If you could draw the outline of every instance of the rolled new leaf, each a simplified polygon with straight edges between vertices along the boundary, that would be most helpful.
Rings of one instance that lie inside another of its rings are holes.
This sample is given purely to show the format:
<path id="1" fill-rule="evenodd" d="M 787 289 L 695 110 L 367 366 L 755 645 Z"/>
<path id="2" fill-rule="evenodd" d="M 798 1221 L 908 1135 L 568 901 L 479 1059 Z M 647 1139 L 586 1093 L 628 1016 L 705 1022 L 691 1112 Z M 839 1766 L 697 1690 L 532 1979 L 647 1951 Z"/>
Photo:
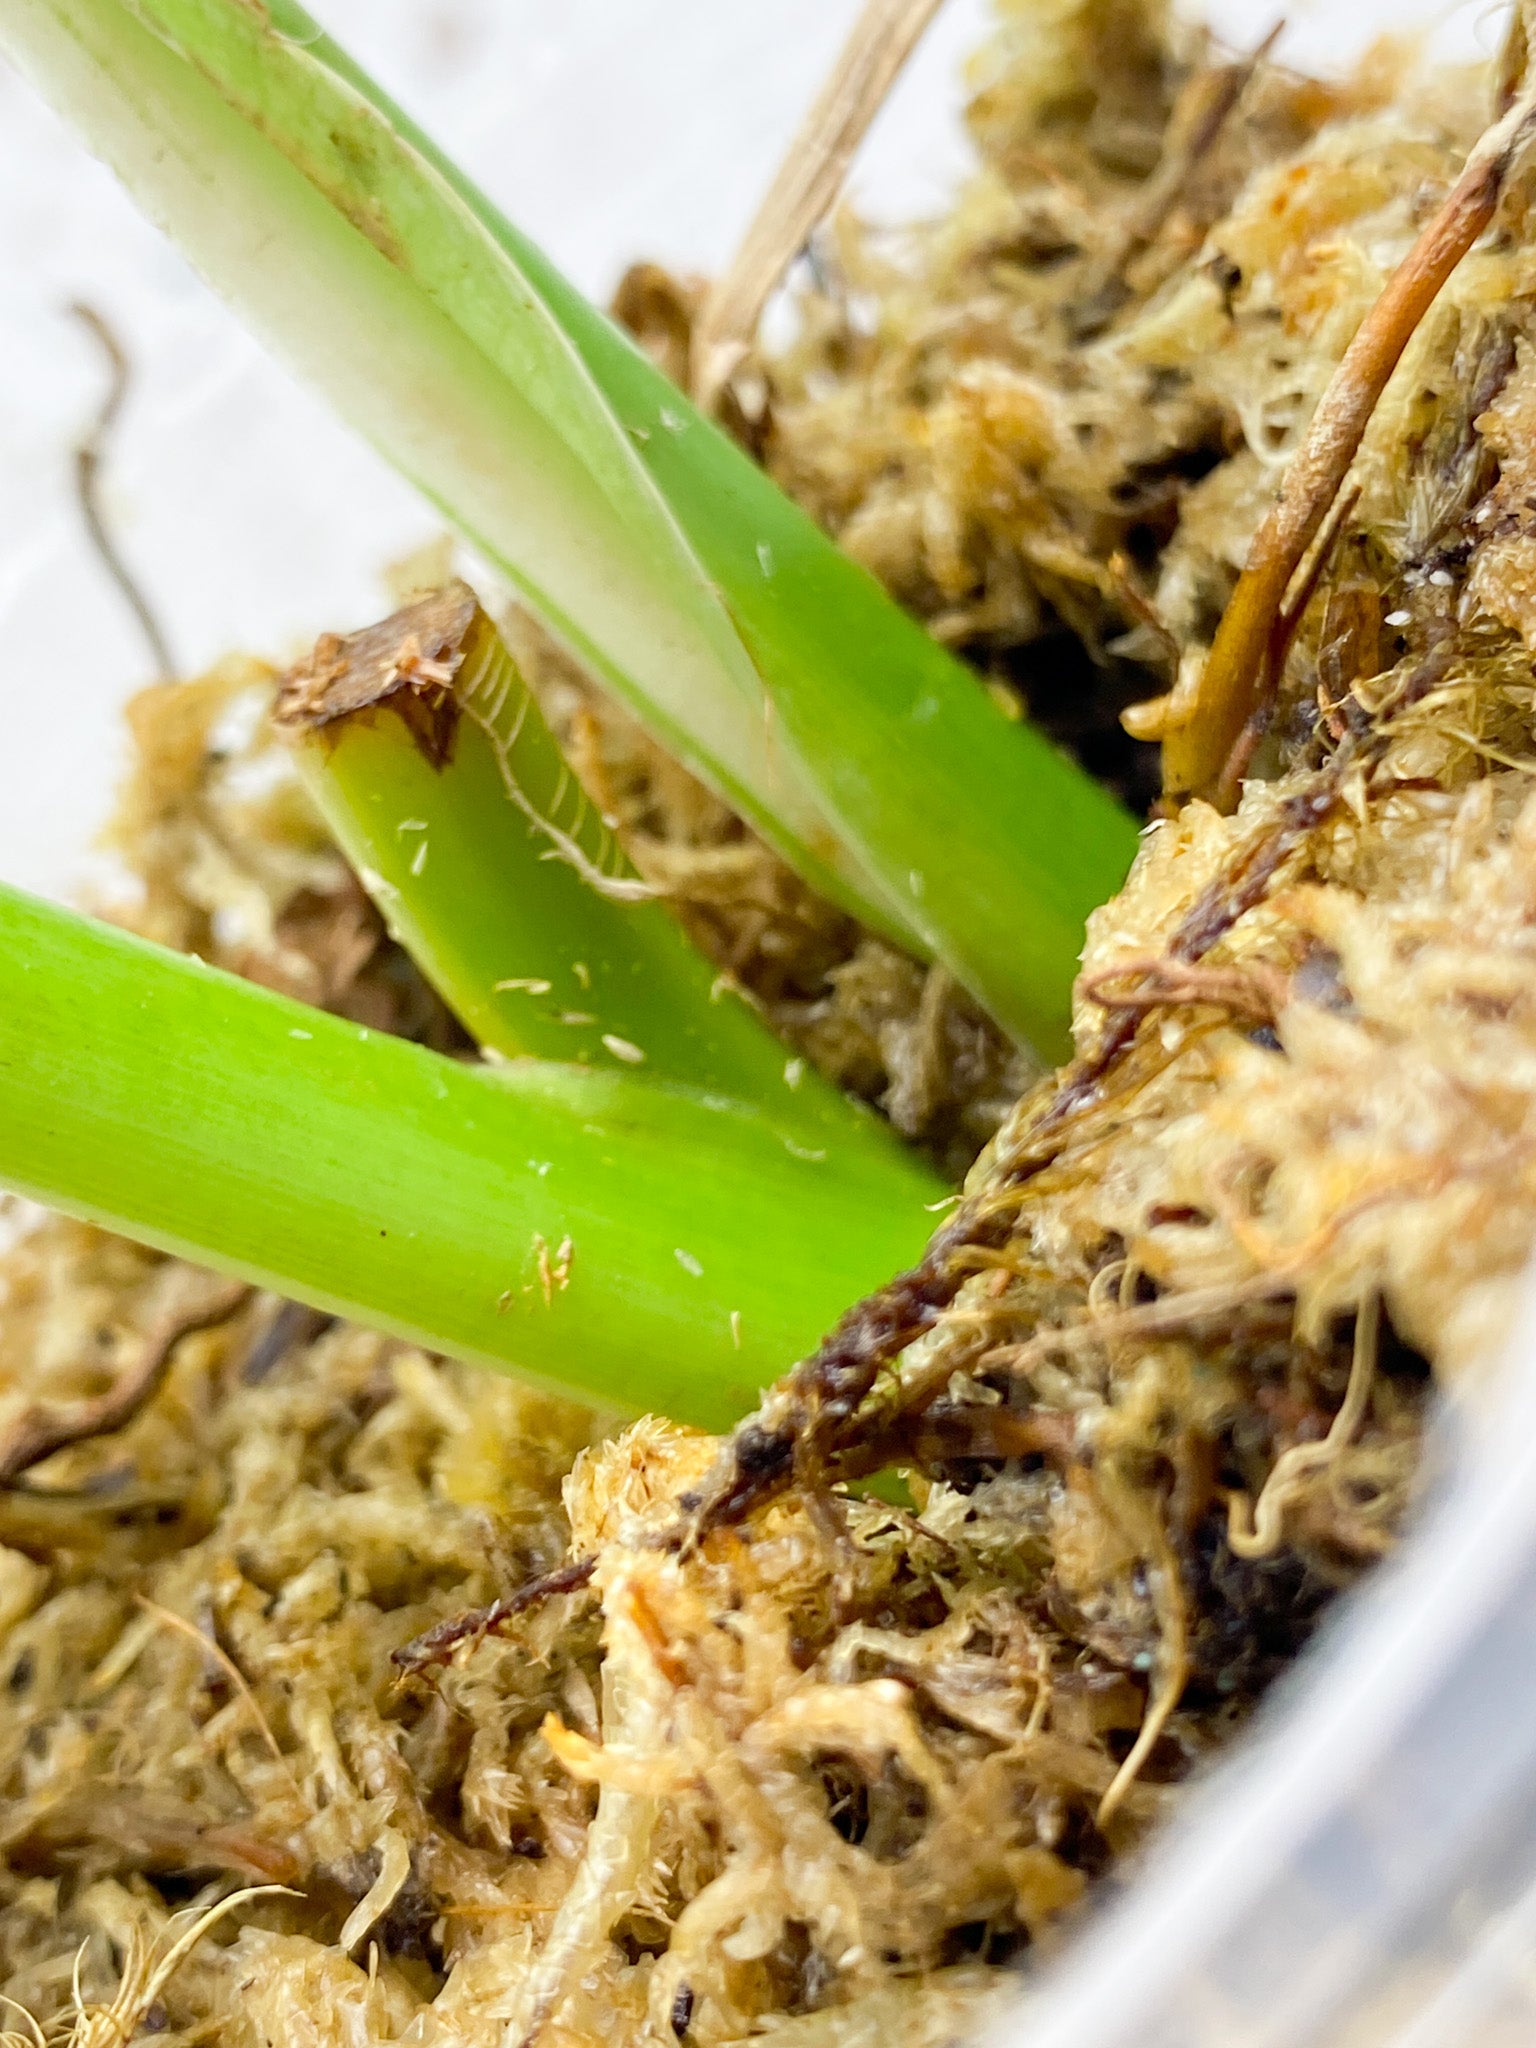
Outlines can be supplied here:
<path id="1" fill-rule="evenodd" d="M 1121 881 L 1135 844 L 1131 820 L 1035 732 L 1006 721 L 974 679 L 912 622 L 544 261 L 288 0 L 0 0 L 0 39 L 253 325 L 502 564 L 569 647 L 818 887 L 900 941 L 942 960 L 1003 1024 L 1047 1052 L 1061 1049 L 1085 915 Z"/>
<path id="2" fill-rule="evenodd" d="M 499 1053 L 623 1067 L 773 1107 L 811 1134 L 825 1128 L 884 1151 L 896 1144 L 889 1128 L 789 1055 L 742 997 L 717 977 L 669 910 L 647 890 L 572 771 L 497 629 L 466 585 L 456 582 L 350 637 L 325 636 L 282 686 L 275 716 L 327 821 L 396 936 L 476 1039 Z"/>
<path id="3" fill-rule="evenodd" d="M 463 1358 L 526 1373 L 579 1397 L 721 1428 L 863 1293 L 920 1251 L 936 1186 L 916 1162 L 829 1135 L 812 1156 L 798 1125 L 627 1075 L 528 1061 L 494 1069 L 464 1065 L 307 1007 L 14 891 L 0 889 L 0 1185 L 142 1241 Z"/>

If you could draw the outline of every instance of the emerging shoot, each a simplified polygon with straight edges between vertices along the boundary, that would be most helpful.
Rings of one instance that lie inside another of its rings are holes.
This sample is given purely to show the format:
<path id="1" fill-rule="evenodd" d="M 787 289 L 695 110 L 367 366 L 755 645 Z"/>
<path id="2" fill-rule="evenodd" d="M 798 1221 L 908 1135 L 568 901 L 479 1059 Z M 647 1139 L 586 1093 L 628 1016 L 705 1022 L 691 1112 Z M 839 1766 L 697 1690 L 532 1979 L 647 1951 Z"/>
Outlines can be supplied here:
<path id="1" fill-rule="evenodd" d="M 809 1071 L 790 1087 L 786 1051 L 737 992 L 720 980 L 668 910 L 636 873 L 574 775 L 499 632 L 462 582 L 418 601 L 379 624 L 343 639 L 328 635 L 286 681 L 275 713 L 327 822 L 396 936 L 476 1040 L 497 1052 L 621 1068 L 730 1095 L 885 1151 L 894 1144 L 886 1127 Z"/>

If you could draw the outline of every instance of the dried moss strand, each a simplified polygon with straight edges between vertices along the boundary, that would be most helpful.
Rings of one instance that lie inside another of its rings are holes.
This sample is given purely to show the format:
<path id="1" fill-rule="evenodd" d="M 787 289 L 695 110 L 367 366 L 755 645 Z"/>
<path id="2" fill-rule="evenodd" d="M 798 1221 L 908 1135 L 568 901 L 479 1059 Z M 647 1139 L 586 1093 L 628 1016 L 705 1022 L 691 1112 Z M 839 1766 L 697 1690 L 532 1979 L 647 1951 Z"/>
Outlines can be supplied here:
<path id="1" fill-rule="evenodd" d="M 1494 104 L 1496 114 L 1503 115 L 1518 98 L 1529 68 L 1532 18 L 1531 0 L 1515 0 L 1495 67 L 1494 82 Z"/>
<path id="2" fill-rule="evenodd" d="M 982 1367 L 1005 1367 L 1015 1375 L 1026 1376 L 1033 1366 L 1054 1355 L 1069 1354 L 1132 1338 L 1153 1338 L 1188 1331 L 1207 1321 L 1224 1322 L 1238 1308 L 1287 1297 L 1295 1287 L 1294 1275 L 1283 1271 L 1263 1273 L 1241 1282 L 1169 1294 L 1154 1301 L 1051 1330 L 1043 1330 L 1023 1343 L 995 1347 L 984 1352 L 979 1362 Z"/>
<path id="3" fill-rule="evenodd" d="M 223 1671 L 244 1705 L 260 1738 L 271 1756 L 288 1778 L 297 1799 L 304 1804 L 301 1788 L 244 1673 L 220 1643 L 183 1616 L 142 1594 L 135 1594 L 135 1602 L 158 1626 L 170 1629 L 192 1643 L 202 1658 L 211 1657 Z"/>
<path id="4" fill-rule="evenodd" d="M 1209 155 L 1241 101 L 1258 67 L 1266 61 L 1285 24 L 1278 22 L 1246 59 L 1201 70 L 1189 81 L 1171 119 L 1162 159 L 1126 218 L 1100 266 L 1099 282 L 1086 289 L 1070 320 L 1073 333 L 1085 339 L 1102 331 L 1132 294 L 1124 274 L 1133 261 L 1156 240 L 1203 160 Z"/>
<path id="5" fill-rule="evenodd" d="M 599 1956 L 608 1931 L 635 1900 L 645 1880 L 662 1807 L 655 1790 L 638 1791 L 606 1782 L 600 1784 L 597 1811 L 587 1832 L 581 1860 L 546 1940 L 519 1991 L 518 2003 L 503 2033 L 503 2048 L 534 2048 Z M 604 1746 L 654 1753 L 666 1744 L 670 1725 L 670 1687 L 654 1665 L 640 1631 L 628 1613 L 621 1578 L 607 1588 L 602 1681 L 602 1730 Z"/>
<path id="6" fill-rule="evenodd" d="M 1344 481 L 1381 394 L 1419 323 L 1458 264 L 1492 220 L 1507 178 L 1536 125 L 1536 94 L 1528 91 L 1479 140 L 1451 192 L 1397 269 L 1356 333 L 1324 392 L 1302 446 L 1288 468 L 1279 495 L 1256 536 L 1207 658 L 1191 712 L 1163 733 L 1164 786 L 1170 798 L 1206 795 L 1230 810 L 1236 791 L 1223 785 L 1223 775 L 1248 723 L 1277 682 L 1267 657 L 1272 631 L 1292 579 Z"/>

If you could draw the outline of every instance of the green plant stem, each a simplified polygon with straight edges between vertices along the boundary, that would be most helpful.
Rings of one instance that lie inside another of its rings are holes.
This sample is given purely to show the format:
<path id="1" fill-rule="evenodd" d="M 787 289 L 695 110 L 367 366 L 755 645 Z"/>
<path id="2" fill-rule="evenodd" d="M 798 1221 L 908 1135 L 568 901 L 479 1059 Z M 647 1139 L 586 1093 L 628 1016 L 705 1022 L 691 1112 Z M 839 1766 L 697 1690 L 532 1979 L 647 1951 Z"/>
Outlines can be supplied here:
<path id="1" fill-rule="evenodd" d="M 246 317 L 506 569 L 571 649 L 816 885 L 913 949 L 940 958 L 1005 1026 L 1050 1053 L 1063 1049 L 1071 983 L 1086 913 L 1118 885 L 1135 847 L 1132 821 L 1038 735 L 1005 719 L 970 675 L 934 644 L 475 192 L 289 0 L 0 0 L 2 41 Z"/>
<path id="2" fill-rule="evenodd" d="M 455 583 L 343 641 L 328 635 L 284 683 L 276 718 L 330 827 L 396 936 L 477 1040 L 497 1052 L 624 1067 L 768 1106 L 812 1131 L 836 1130 L 880 1150 L 895 1144 L 888 1127 L 788 1054 L 741 995 L 717 977 L 668 909 L 649 893 L 577 780 L 498 631 L 465 585 Z"/>
<path id="3" fill-rule="evenodd" d="M 800 1130 L 766 1114 L 628 1076 L 526 1061 L 495 1069 L 470 1067 L 327 1015 L 10 890 L 0 890 L 0 1185 L 134 1238 L 464 1358 L 523 1372 L 585 1398 L 719 1428 L 750 1407 L 758 1389 L 809 1348 L 844 1307 L 920 1251 L 936 1186 L 917 1163 L 830 1137 L 811 1157 Z"/>

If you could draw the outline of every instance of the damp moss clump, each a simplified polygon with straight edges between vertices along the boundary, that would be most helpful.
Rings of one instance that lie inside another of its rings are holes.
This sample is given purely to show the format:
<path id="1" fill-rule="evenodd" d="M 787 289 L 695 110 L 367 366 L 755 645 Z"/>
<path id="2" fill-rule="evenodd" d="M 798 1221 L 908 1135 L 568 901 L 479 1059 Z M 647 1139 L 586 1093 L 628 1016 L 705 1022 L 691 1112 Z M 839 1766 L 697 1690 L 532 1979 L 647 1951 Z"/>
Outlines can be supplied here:
<path id="1" fill-rule="evenodd" d="M 208 1306 L 205 1277 L 69 1222 L 31 1219 L 3 1263 L 0 1428 L 35 1400 L 84 1398 L 180 1317 L 159 1387 L 124 1428 L 59 1450 L 0 1489 L 0 1985 L 67 2033 L 75 1967 L 88 2006 L 169 1944 L 169 1915 L 235 1885 L 281 1884 L 209 1933 L 132 2022 L 243 2048 L 291 2042 L 727 2044 L 772 2027 L 787 2048 L 957 2040 L 1054 1947 L 1250 1716 L 1329 1606 L 1399 1540 L 1437 1390 L 1475 1400 L 1536 1232 L 1530 1129 L 1536 1091 L 1536 547 L 1528 453 L 1536 426 L 1536 287 L 1517 163 L 1489 228 L 1421 321 L 1365 432 L 1349 498 L 1305 591 L 1235 808 L 1194 800 L 1156 816 L 1126 889 L 1094 917 L 1077 990 L 1075 1060 L 1036 1081 L 947 984 L 827 909 L 515 622 L 508 628 L 605 816 L 795 1047 L 969 1174 L 920 1265 L 859 1306 L 729 1440 L 587 1412 L 256 1295 Z M 904 599 L 1116 785 L 1153 804 L 1156 760 L 1117 717 L 1199 667 L 1282 471 L 1347 345 L 1494 112 L 1491 75 L 1417 77 L 1401 52 L 1330 85 L 1218 50 L 1147 5 L 1008 7 L 973 79 L 982 169 L 949 218 L 895 238 L 842 222 L 825 242 L 794 346 L 742 365 L 727 405 L 768 466 Z M 147 932 L 448 1050 L 464 1041 L 385 936 L 265 733 L 271 674 L 248 663 L 138 701 L 138 767 L 117 830 Z M 643 335 L 685 366 L 690 293 L 650 273 L 625 295 Z M 853 1489 L 899 1470 L 905 1506 Z"/>

